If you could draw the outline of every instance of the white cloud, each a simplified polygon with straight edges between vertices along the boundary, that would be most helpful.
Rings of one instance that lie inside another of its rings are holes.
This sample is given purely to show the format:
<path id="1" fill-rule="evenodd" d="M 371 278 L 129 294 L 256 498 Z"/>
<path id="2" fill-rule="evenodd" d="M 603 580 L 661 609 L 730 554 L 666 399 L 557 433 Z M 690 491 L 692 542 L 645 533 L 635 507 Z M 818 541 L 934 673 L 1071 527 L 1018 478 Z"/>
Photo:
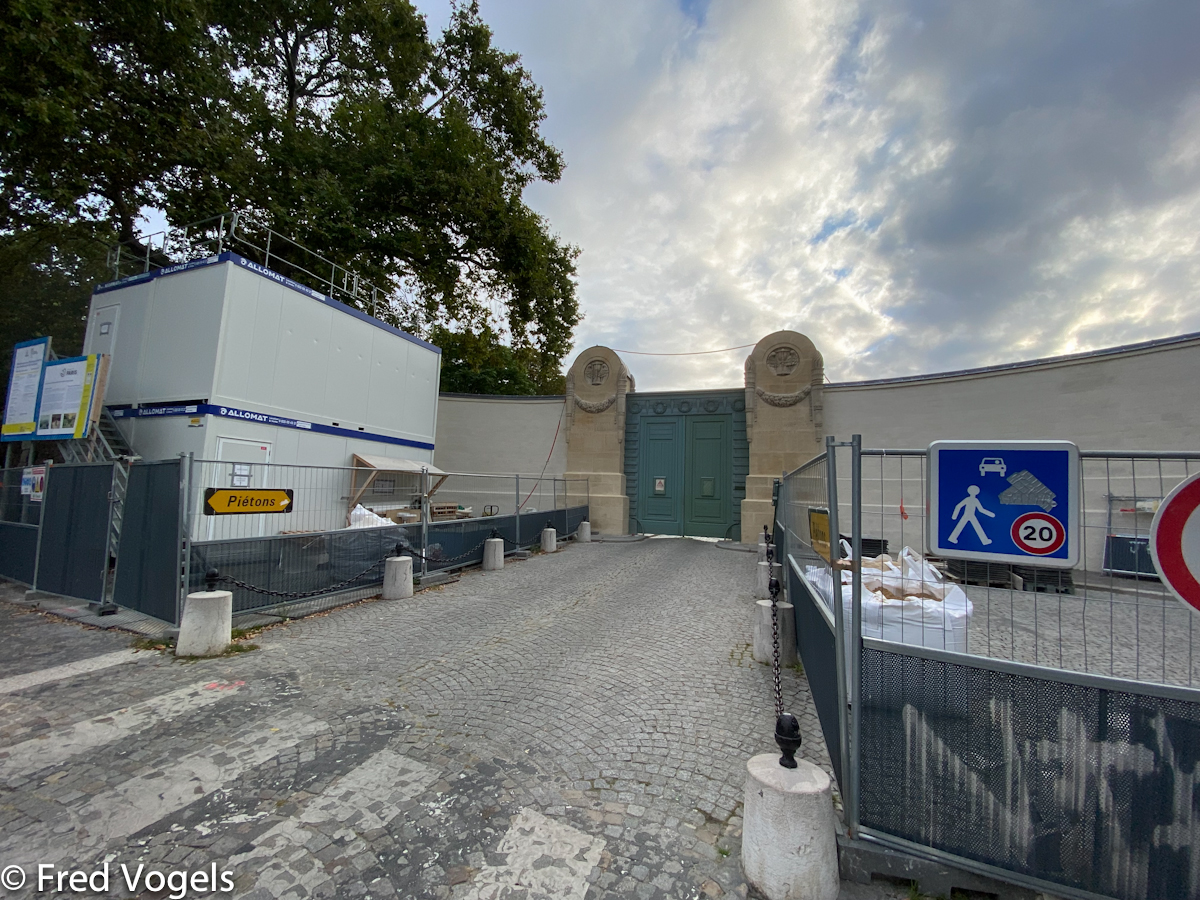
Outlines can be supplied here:
<path id="1" fill-rule="evenodd" d="M 749 343 L 781 327 L 812 336 L 833 380 L 912 374 L 1080 350 L 1200 329 L 1200 256 L 1195 225 L 1200 207 L 1200 56 L 1193 52 L 1200 14 L 1191 4 L 977 4 L 827 0 L 713 0 L 706 9 L 649 0 L 557 3 L 544 0 L 484 1 L 483 12 L 502 47 L 519 51 L 548 98 L 547 134 L 565 153 L 569 168 L 559 184 L 533 187 L 527 197 L 566 239 L 581 246 L 579 294 L 586 319 L 577 332 L 577 349 L 596 343 L 633 350 L 688 351 Z M 744 352 L 702 357 L 628 357 L 642 390 L 739 385 Z"/>

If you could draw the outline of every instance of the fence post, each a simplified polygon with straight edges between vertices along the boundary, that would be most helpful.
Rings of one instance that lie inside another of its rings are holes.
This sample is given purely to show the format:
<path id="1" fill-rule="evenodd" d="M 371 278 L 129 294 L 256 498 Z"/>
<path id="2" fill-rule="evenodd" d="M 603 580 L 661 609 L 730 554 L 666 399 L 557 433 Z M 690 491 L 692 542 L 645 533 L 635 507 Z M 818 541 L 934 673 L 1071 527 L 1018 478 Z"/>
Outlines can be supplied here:
<path id="1" fill-rule="evenodd" d="M 852 465 L 851 482 L 852 530 L 851 540 L 852 556 L 852 607 L 850 681 L 851 712 L 849 785 L 847 811 L 847 825 L 851 837 L 858 838 L 860 801 L 859 794 L 861 711 L 861 653 L 862 583 L 861 564 L 862 548 L 861 435 L 855 433 L 851 440 Z"/>
<path id="2" fill-rule="evenodd" d="M 521 540 L 520 533 L 520 508 L 521 504 L 520 493 L 520 477 L 519 474 L 515 476 L 515 543 L 519 549 Z"/>
<path id="3" fill-rule="evenodd" d="M 178 544 L 182 558 L 179 569 L 182 579 L 176 599 L 175 624 L 182 623 L 182 609 L 185 597 L 190 590 L 191 554 L 190 525 L 190 501 L 192 492 L 194 452 L 180 453 L 180 490 L 179 519 Z"/>
<path id="4" fill-rule="evenodd" d="M 838 784 L 844 795 L 848 794 L 847 787 L 849 780 L 849 751 L 848 694 L 846 681 L 845 628 L 840 575 L 837 562 L 840 557 L 836 462 L 836 440 L 834 436 L 826 436 L 827 475 L 827 498 L 829 515 L 832 598 L 835 626 L 835 663 L 837 671 L 840 747 L 839 757 L 841 778 L 846 784 Z"/>
<path id="5" fill-rule="evenodd" d="M 97 614 L 102 615 L 116 612 L 117 608 L 114 600 L 116 570 L 115 572 L 116 556 L 119 552 L 119 538 L 116 546 L 112 545 L 112 537 L 117 490 L 118 468 L 123 464 L 121 460 L 114 460 L 111 467 L 110 488 L 108 495 L 108 513 L 106 523 L 102 566 L 100 595 L 96 610 Z M 112 573 L 113 583 L 109 583 L 110 564 L 114 566 Z M 128 473 L 126 483 L 126 497 L 128 490 Z"/>
<path id="6" fill-rule="evenodd" d="M 422 549 L 421 574 L 423 579 L 428 573 L 428 529 L 430 512 L 429 491 L 429 475 L 427 466 L 422 466 L 421 475 L 422 513 Z"/>
<path id="7" fill-rule="evenodd" d="M 41 505 L 39 512 L 39 522 L 35 553 L 35 560 L 33 578 L 31 590 L 36 591 L 38 587 L 38 578 L 45 521 L 45 508 L 49 494 L 50 480 L 53 466 L 50 461 L 46 462 Z"/>

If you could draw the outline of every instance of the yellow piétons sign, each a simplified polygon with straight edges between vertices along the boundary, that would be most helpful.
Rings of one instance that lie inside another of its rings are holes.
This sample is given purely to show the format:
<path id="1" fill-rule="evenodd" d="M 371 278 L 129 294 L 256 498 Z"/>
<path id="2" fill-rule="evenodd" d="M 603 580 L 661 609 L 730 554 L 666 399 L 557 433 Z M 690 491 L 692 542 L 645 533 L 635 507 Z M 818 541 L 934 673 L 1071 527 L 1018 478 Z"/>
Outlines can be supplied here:
<path id="1" fill-rule="evenodd" d="M 808 513 L 808 518 L 810 542 L 813 550 L 829 563 L 830 559 L 831 541 L 829 514 L 828 510 L 809 508 Z"/>
<path id="2" fill-rule="evenodd" d="M 205 515 L 225 515 L 279 513 L 291 513 L 293 504 L 293 489 L 243 488 L 208 488 L 205 492 L 203 511 Z"/>

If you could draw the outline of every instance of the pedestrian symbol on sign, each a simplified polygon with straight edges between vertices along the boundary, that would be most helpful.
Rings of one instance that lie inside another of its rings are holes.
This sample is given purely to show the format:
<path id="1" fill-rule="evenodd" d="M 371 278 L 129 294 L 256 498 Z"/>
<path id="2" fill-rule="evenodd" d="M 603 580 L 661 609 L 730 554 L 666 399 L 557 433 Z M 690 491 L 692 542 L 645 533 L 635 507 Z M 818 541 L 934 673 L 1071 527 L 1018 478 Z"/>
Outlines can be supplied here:
<path id="1" fill-rule="evenodd" d="M 952 519 L 957 519 L 958 523 L 948 539 L 952 543 L 957 544 L 960 535 L 968 522 L 972 525 L 982 544 L 987 545 L 993 543 L 987 536 L 976 516 L 977 512 L 995 519 L 995 513 L 991 512 L 984 508 L 978 499 L 979 487 L 975 485 L 970 485 L 967 490 L 968 496 L 956 506 L 952 515 Z"/>

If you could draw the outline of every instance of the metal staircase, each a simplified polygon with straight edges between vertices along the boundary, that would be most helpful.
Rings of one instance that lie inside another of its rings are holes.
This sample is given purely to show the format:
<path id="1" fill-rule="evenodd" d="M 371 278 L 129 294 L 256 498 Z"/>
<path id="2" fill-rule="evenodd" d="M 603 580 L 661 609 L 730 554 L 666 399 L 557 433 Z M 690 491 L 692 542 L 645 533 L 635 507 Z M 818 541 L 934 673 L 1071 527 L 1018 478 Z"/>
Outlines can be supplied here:
<path id="1" fill-rule="evenodd" d="M 109 496 L 109 519 L 106 541 L 108 563 L 101 602 L 97 605 L 101 615 L 115 613 L 118 609 L 112 600 L 125 499 L 128 488 L 130 465 L 141 458 L 134 453 L 108 409 L 104 407 L 97 425 L 88 438 L 60 442 L 59 447 L 66 463 L 97 463 L 108 462 L 112 464 L 112 481 Z"/>

